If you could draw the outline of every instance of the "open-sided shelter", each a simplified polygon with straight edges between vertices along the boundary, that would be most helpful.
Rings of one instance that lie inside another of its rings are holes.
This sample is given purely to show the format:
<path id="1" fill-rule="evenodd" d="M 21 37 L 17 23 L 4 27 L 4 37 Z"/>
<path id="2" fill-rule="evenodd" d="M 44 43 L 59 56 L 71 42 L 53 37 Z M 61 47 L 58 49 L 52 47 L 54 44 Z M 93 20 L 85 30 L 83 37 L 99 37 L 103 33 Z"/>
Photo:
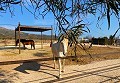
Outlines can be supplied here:
<path id="1" fill-rule="evenodd" d="M 16 40 L 16 33 L 18 30 L 18 34 L 19 44 L 19 55 L 20 53 L 20 40 L 21 36 L 20 38 L 20 32 L 23 31 L 30 31 L 37 32 L 41 32 L 41 39 L 42 37 L 42 32 L 46 31 L 51 30 L 51 43 L 52 41 L 52 33 L 53 35 L 52 31 L 53 33 L 52 29 L 53 31 L 52 26 L 50 27 L 44 27 L 36 26 L 32 26 L 20 25 L 20 23 L 19 23 L 17 28 L 15 30 L 15 42 Z M 41 40 L 41 47 L 42 45 L 42 38 Z"/>

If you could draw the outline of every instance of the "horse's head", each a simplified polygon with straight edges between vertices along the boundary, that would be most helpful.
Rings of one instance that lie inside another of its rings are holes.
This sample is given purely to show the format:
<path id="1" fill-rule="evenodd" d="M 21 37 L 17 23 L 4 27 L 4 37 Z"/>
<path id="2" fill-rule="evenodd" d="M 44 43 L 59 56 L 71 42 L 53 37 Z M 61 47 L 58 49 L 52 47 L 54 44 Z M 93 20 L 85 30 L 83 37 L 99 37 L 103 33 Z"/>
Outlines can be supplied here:
<path id="1" fill-rule="evenodd" d="M 16 47 L 18 45 L 19 41 L 19 39 L 17 39 L 16 42 Z M 20 39 L 20 42 L 22 42 L 26 41 L 26 39 Z"/>
<path id="2" fill-rule="evenodd" d="M 15 43 L 16 47 L 18 45 L 19 41 L 19 39 L 17 39 Z"/>
<path id="3" fill-rule="evenodd" d="M 16 47 L 19 42 L 19 40 L 18 38 L 15 42 L 15 45 Z"/>

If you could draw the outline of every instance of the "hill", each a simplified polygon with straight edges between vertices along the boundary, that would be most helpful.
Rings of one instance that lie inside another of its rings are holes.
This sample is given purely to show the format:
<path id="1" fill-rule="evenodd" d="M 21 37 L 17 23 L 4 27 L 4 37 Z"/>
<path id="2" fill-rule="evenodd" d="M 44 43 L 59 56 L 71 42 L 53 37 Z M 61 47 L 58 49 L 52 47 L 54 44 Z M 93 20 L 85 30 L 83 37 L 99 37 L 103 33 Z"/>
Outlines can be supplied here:
<path id="1" fill-rule="evenodd" d="M 4 38 L 10 39 L 14 39 L 15 37 L 15 31 L 13 30 L 2 27 L 0 27 L 0 39 L 6 39 Z M 41 39 L 41 36 L 36 34 L 31 34 L 23 32 L 21 32 L 21 38 L 30 39 Z M 49 35 L 44 35 L 43 33 L 43 39 L 50 39 L 52 37 Z M 18 33 L 17 36 L 18 38 Z"/>

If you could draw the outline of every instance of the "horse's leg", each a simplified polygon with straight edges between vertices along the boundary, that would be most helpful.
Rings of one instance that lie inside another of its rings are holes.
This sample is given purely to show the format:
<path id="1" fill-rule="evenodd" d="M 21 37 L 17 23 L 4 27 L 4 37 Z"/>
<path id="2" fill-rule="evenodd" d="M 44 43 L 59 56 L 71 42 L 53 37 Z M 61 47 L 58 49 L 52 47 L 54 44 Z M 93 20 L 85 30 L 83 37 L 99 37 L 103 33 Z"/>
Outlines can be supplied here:
<path id="1" fill-rule="evenodd" d="M 55 56 L 53 54 L 54 64 L 54 69 L 56 69 L 55 63 L 56 64 Z"/>
<path id="2" fill-rule="evenodd" d="M 34 42 L 32 44 L 34 50 L 35 48 L 35 47 Z"/>
<path id="3" fill-rule="evenodd" d="M 64 71 L 65 59 L 62 59 L 62 72 L 64 72 Z"/>
<path id="4" fill-rule="evenodd" d="M 33 41 L 33 47 L 35 50 L 35 45 Z"/>
<path id="5" fill-rule="evenodd" d="M 32 43 L 31 45 L 31 50 L 32 48 Z"/>
<path id="6" fill-rule="evenodd" d="M 25 51 L 25 44 L 23 44 L 24 48 Z"/>
<path id="7" fill-rule="evenodd" d="M 61 62 L 61 58 L 58 59 L 59 71 L 59 78 L 61 78 L 61 66 L 62 66 Z"/>

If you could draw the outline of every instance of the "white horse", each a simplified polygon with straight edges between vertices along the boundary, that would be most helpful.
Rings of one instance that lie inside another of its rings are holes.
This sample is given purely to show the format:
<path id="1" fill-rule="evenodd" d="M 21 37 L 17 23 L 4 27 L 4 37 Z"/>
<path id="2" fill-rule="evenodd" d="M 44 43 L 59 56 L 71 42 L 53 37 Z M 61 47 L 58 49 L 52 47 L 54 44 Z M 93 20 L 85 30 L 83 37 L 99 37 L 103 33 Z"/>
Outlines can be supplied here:
<path id="1" fill-rule="evenodd" d="M 52 50 L 54 62 L 54 68 L 57 68 L 55 66 L 56 62 L 55 61 L 55 57 L 58 57 L 59 73 L 59 78 L 61 78 L 61 72 L 64 72 L 64 69 L 65 59 L 61 59 L 61 58 L 66 56 L 68 43 L 68 39 L 64 38 L 61 42 L 54 42 L 52 45 Z"/>

